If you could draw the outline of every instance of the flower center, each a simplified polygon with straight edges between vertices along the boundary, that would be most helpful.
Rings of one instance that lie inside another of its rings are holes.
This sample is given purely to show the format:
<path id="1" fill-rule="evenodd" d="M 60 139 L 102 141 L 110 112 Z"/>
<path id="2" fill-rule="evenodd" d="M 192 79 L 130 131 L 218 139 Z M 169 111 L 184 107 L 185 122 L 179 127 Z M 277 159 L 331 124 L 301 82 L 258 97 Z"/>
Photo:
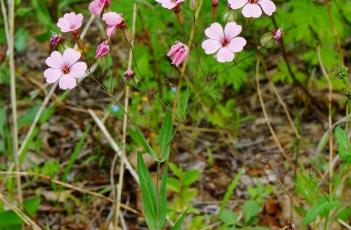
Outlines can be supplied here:
<path id="1" fill-rule="evenodd" d="M 221 43 L 222 47 L 226 47 L 229 43 L 229 41 L 225 38 L 224 38 Z"/>
<path id="2" fill-rule="evenodd" d="M 259 1 L 257 0 L 248 0 L 248 3 L 253 4 L 255 4 Z"/>
<path id="3" fill-rule="evenodd" d="M 70 66 L 66 65 L 65 65 L 62 70 L 64 74 L 69 74 L 71 70 Z"/>

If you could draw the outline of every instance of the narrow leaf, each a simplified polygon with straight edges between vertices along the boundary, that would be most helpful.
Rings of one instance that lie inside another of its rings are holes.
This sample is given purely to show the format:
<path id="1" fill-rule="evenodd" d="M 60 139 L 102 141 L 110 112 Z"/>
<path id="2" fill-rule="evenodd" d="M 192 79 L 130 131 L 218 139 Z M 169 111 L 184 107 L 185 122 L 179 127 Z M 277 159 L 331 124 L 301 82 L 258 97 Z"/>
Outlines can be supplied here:
<path id="1" fill-rule="evenodd" d="M 158 214 L 158 229 L 162 229 L 166 221 L 167 207 L 167 198 L 166 189 L 168 173 L 168 168 L 165 168 L 165 169 L 162 175 L 161 182 L 159 197 Z"/>
<path id="2" fill-rule="evenodd" d="M 326 215 L 330 210 L 335 208 L 339 206 L 339 203 L 336 201 L 329 201 L 326 197 L 322 197 L 318 203 L 307 212 L 302 222 L 302 223 L 306 225 L 312 222 L 320 215 Z"/>
<path id="3" fill-rule="evenodd" d="M 144 204 L 144 213 L 146 222 L 150 229 L 152 230 L 156 229 L 156 224 L 157 220 L 156 215 L 156 190 L 144 161 L 142 156 L 139 152 L 137 162 L 137 171 L 140 181 L 142 196 Z"/>
<path id="4" fill-rule="evenodd" d="M 158 161 L 158 158 L 155 152 L 145 138 L 143 134 L 139 128 L 134 129 L 136 130 L 131 130 L 130 134 L 133 140 L 137 143 L 143 146 L 144 150 L 149 154 L 150 154 L 153 159 L 153 160 Z"/>
<path id="5" fill-rule="evenodd" d="M 171 229 L 172 230 L 181 230 L 181 228 L 184 222 L 186 215 L 187 211 L 185 211 L 179 218 L 175 224 Z"/>
<path id="6" fill-rule="evenodd" d="M 351 145 L 349 141 L 346 133 L 343 129 L 338 126 L 335 130 L 336 141 L 338 146 L 338 152 L 339 156 L 343 161 L 347 162 L 351 162 Z"/>
<path id="7" fill-rule="evenodd" d="M 186 115 L 186 111 L 188 106 L 188 101 L 190 96 L 190 92 L 189 89 L 187 89 L 181 94 L 179 102 L 177 105 L 177 117 L 179 121 L 184 121 Z"/>
<path id="8" fill-rule="evenodd" d="M 240 179 L 240 178 L 244 171 L 245 170 L 241 169 L 239 171 L 233 179 L 227 188 L 227 189 L 224 196 L 223 201 L 222 199 L 220 210 L 223 210 L 225 208 L 229 201 Z"/>
<path id="9" fill-rule="evenodd" d="M 160 132 L 159 137 L 159 143 L 161 156 L 161 160 L 162 162 L 168 160 L 170 149 L 170 144 L 172 137 L 173 129 L 172 116 L 172 112 L 168 110 L 166 113 Z"/>

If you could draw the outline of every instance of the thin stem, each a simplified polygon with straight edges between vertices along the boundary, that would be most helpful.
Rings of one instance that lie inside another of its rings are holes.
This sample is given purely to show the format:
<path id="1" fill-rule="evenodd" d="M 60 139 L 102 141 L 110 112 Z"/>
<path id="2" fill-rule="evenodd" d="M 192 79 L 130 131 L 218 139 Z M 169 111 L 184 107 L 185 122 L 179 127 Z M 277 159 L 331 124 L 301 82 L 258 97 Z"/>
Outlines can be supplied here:
<path id="1" fill-rule="evenodd" d="M 286 104 L 280 95 L 271 78 L 268 73 L 267 68 L 261 55 L 259 55 L 259 58 L 261 62 L 265 72 L 265 74 L 273 91 L 282 107 L 283 107 L 285 113 L 292 128 L 293 129 L 298 140 L 302 139 L 301 138 L 293 121 L 291 117 L 290 113 Z"/>
<path id="2" fill-rule="evenodd" d="M 120 158 L 122 155 L 122 151 L 115 141 L 114 140 L 111 135 L 107 130 L 105 126 L 102 122 L 97 116 L 93 110 L 89 109 L 89 113 L 92 117 L 95 122 L 98 126 L 110 144 L 112 148 L 115 152 Z M 138 185 L 139 183 L 140 185 L 138 176 L 136 172 L 129 161 L 125 158 L 124 159 L 124 163 L 126 167 L 129 171 L 133 178 L 137 183 Z"/>
<path id="3" fill-rule="evenodd" d="M 317 49 L 318 57 L 320 66 L 323 74 L 327 81 L 328 85 L 329 92 L 328 93 L 328 125 L 329 131 L 328 129 L 329 135 L 329 180 L 330 178 L 329 185 L 329 191 L 331 195 L 332 193 L 332 186 L 333 166 L 333 131 L 332 126 L 333 128 L 332 117 L 332 83 L 323 63 L 320 50 L 320 48 L 318 45 Z"/>
<path id="4" fill-rule="evenodd" d="M 273 138 L 278 148 L 284 157 L 288 162 L 291 168 L 294 169 L 295 169 L 295 167 L 287 153 L 286 153 L 279 140 L 272 126 L 267 113 L 263 98 L 262 93 L 260 88 L 259 77 L 259 60 L 257 57 L 256 72 L 256 79 L 257 91 L 259 98 L 261 106 L 264 116 L 265 120 Z"/>
<path id="5" fill-rule="evenodd" d="M 51 87 L 51 88 L 49 92 L 46 96 L 37 113 L 27 134 L 19 150 L 19 152 L 18 154 L 20 158 L 23 153 L 31 138 L 31 136 L 44 110 L 50 99 L 54 93 L 56 88 L 58 84 L 58 82 Z"/>
<path id="6" fill-rule="evenodd" d="M 122 139 L 123 144 L 119 175 L 118 189 L 117 193 L 116 202 L 116 206 L 114 220 L 116 229 L 118 227 L 118 223 L 120 211 L 121 198 L 123 189 L 124 170 L 124 164 L 126 157 L 126 139 L 127 135 L 128 119 L 129 99 L 130 89 L 128 85 L 126 85 L 125 90 L 125 97 L 124 106 L 125 112 L 123 120 L 123 141 Z M 133 55 L 133 51 L 135 32 L 136 23 L 137 9 L 137 5 L 135 2 L 133 5 L 133 11 L 132 32 L 132 39 L 130 42 L 130 47 L 128 63 L 128 70 L 130 70 L 132 66 Z"/>
<path id="7" fill-rule="evenodd" d="M 10 77 L 11 100 L 12 118 L 13 126 L 12 124 L 13 144 L 13 153 L 15 164 L 16 171 L 20 171 L 20 167 L 18 151 L 18 140 L 17 117 L 17 112 L 16 89 L 15 67 L 14 52 L 14 36 L 15 24 L 14 26 L 15 18 L 15 10 L 14 1 L 9 1 L 9 38 L 8 42 L 9 52 Z M 23 199 L 21 183 L 21 179 L 20 176 L 16 177 L 17 190 L 18 202 L 22 208 Z"/>

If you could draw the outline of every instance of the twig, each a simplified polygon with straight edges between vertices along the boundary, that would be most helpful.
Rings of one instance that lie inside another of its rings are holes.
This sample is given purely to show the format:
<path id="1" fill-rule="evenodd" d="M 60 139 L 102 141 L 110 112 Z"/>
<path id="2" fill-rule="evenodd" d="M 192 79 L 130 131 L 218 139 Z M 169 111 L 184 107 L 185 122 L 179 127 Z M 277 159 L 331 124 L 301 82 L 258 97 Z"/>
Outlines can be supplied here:
<path id="1" fill-rule="evenodd" d="M 49 181 L 51 183 L 56 184 L 69 189 L 79 192 L 83 194 L 86 194 L 100 198 L 101 198 L 114 204 L 114 200 L 107 197 L 98 193 L 94 192 L 81 188 L 72 185 L 59 180 L 54 179 L 47 176 L 35 173 L 27 172 L 14 172 L 0 171 L 0 175 L 4 175 L 9 176 L 7 175 L 14 176 L 25 176 L 38 177 L 45 180 Z M 133 209 L 123 204 L 120 206 L 127 210 L 139 215 L 139 213 L 137 210 Z"/>
<path id="2" fill-rule="evenodd" d="M 123 183 L 125 167 L 124 165 L 126 157 L 126 139 L 127 135 L 128 119 L 129 99 L 130 89 L 128 85 L 126 85 L 125 90 L 125 94 L 124 107 L 125 111 L 123 121 L 123 134 L 122 144 L 123 142 L 122 152 L 119 175 L 119 180 L 117 189 L 116 206 L 114 212 L 115 213 L 114 218 L 115 226 L 117 229 L 118 225 L 118 222 L 120 213 L 120 209 L 121 199 L 123 188 Z M 135 2 L 133 5 L 133 11 L 132 32 L 132 38 L 130 42 L 130 47 L 128 63 L 128 68 L 126 69 L 130 70 L 132 66 L 133 55 L 133 51 L 135 32 L 136 23 L 137 9 L 137 5 Z"/>
<path id="3" fill-rule="evenodd" d="M 49 92 L 46 96 L 37 113 L 27 134 L 19 150 L 19 152 L 18 154 L 20 158 L 22 154 L 23 154 L 26 147 L 36 126 L 46 106 L 54 92 L 58 84 L 58 82 L 51 87 L 51 88 Z"/>
<path id="4" fill-rule="evenodd" d="M 1 192 L 0 193 L 0 200 L 8 207 L 14 212 L 29 226 L 34 230 L 41 230 L 41 228 L 32 220 L 23 212 L 22 212 L 20 208 L 19 208 L 12 202 Z"/>
<path id="5" fill-rule="evenodd" d="M 259 58 L 257 58 L 256 69 L 256 77 L 257 91 L 262 109 L 267 125 L 275 142 L 283 156 L 287 160 L 289 164 L 292 169 L 295 169 L 295 167 L 291 160 L 287 154 L 279 141 L 278 137 L 277 137 L 269 119 L 264 103 L 263 97 L 262 94 L 260 87 L 259 78 Z"/>
<path id="6" fill-rule="evenodd" d="M 122 152 L 121 150 L 110 134 L 107 130 L 105 126 L 97 116 L 94 112 L 93 110 L 89 109 L 89 113 L 92 117 L 96 123 L 103 133 L 106 138 L 110 144 L 112 148 L 118 155 L 120 157 L 122 156 Z M 127 168 L 136 182 L 139 184 L 139 180 L 138 176 L 136 172 L 132 166 L 126 158 L 125 158 L 124 162 Z"/>
<path id="7" fill-rule="evenodd" d="M 351 230 L 351 226 L 342 220 L 340 219 L 338 219 L 338 222 L 346 228 L 346 229 Z"/>
<path id="8" fill-rule="evenodd" d="M 8 1 L 9 13 L 9 41 L 8 39 L 9 55 L 10 77 L 11 101 L 12 119 L 13 125 L 12 123 L 13 145 L 13 155 L 15 163 L 16 171 L 20 171 L 20 167 L 18 151 L 18 140 L 17 117 L 17 112 L 16 89 L 16 78 L 15 74 L 14 45 L 14 32 L 15 10 L 14 1 Z M 16 176 L 17 192 L 18 200 L 21 208 L 22 207 L 23 199 L 21 182 L 21 178 Z"/>
<path id="9" fill-rule="evenodd" d="M 301 139 L 299 132 L 298 132 L 296 127 L 292 119 L 287 106 L 286 104 L 280 95 L 271 78 L 268 73 L 267 68 L 261 55 L 259 55 L 259 57 L 264 68 L 265 74 L 267 78 L 269 81 L 269 83 L 279 102 L 283 108 L 286 115 L 290 124 L 290 125 L 294 131 L 297 138 L 297 139 Z"/>
<path id="10" fill-rule="evenodd" d="M 328 118 L 329 138 L 329 176 L 330 180 L 329 185 L 330 195 L 332 192 L 332 186 L 333 166 L 333 131 L 332 126 L 333 128 L 332 119 L 332 84 L 329 76 L 324 66 L 321 55 L 320 48 L 318 45 L 317 50 L 320 67 L 325 78 L 326 78 L 328 85 L 329 92 L 328 95 Z"/>

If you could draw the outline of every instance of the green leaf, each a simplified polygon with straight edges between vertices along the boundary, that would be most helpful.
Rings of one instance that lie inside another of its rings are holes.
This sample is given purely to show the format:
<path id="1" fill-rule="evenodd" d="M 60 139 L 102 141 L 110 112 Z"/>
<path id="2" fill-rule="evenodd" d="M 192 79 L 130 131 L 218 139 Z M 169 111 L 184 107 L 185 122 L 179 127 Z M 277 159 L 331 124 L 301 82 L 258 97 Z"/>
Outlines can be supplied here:
<path id="1" fill-rule="evenodd" d="M 167 209 L 167 198 L 166 189 L 168 173 L 168 169 L 166 167 L 161 178 L 161 183 L 159 196 L 158 215 L 158 228 L 156 229 L 162 229 L 166 221 Z"/>
<path id="2" fill-rule="evenodd" d="M 200 172 L 197 170 L 193 170 L 185 172 L 185 174 L 184 174 L 182 179 L 184 186 L 189 186 L 196 181 L 197 181 L 200 175 Z"/>
<path id="3" fill-rule="evenodd" d="M 179 121 L 184 121 L 186 115 L 186 111 L 188 106 L 189 96 L 190 98 L 190 93 L 189 89 L 187 89 L 181 94 L 180 99 L 177 105 L 177 117 Z"/>
<path id="4" fill-rule="evenodd" d="M 339 206 L 339 202 L 334 200 L 335 201 L 331 201 L 326 197 L 322 197 L 317 204 L 312 207 L 306 214 L 302 222 L 302 223 L 306 225 L 310 223 L 316 219 L 319 215 L 321 215 L 325 216 L 330 210 L 335 208 Z"/>
<path id="5" fill-rule="evenodd" d="M 27 214 L 28 212 L 29 216 L 33 217 L 37 211 L 39 206 L 41 202 L 41 201 L 40 197 L 31 197 L 33 198 L 29 198 L 25 200 L 23 206 L 24 204 L 24 208 Z"/>
<path id="6" fill-rule="evenodd" d="M 181 230 L 181 228 L 183 225 L 186 215 L 187 211 L 186 211 L 181 215 L 183 216 L 180 216 L 175 224 L 171 229 L 172 230 Z"/>
<path id="7" fill-rule="evenodd" d="M 219 219 L 224 223 L 227 225 L 235 225 L 237 223 L 238 219 L 238 217 L 236 213 L 232 212 L 233 211 L 226 209 L 224 209 L 220 211 L 219 215 Z"/>
<path id="8" fill-rule="evenodd" d="M 317 199 L 320 197 L 320 193 L 318 190 L 318 184 L 317 182 L 312 175 L 307 175 L 307 177 L 304 173 L 304 171 L 298 171 L 296 177 L 296 183 L 295 188 L 297 192 L 298 193 L 303 196 L 304 200 L 305 199 L 311 204 Z"/>
<path id="9" fill-rule="evenodd" d="M 29 33 L 25 28 L 21 27 L 16 31 L 15 38 L 15 48 L 17 52 L 21 52 L 26 48 L 26 44 L 29 36 Z"/>
<path id="10" fill-rule="evenodd" d="M 253 200 L 249 200 L 244 203 L 243 208 L 245 220 L 245 222 L 249 224 L 252 223 L 253 223 L 254 219 L 257 217 L 260 212 L 261 208 L 259 204 L 255 201 Z"/>
<path id="11" fill-rule="evenodd" d="M 241 169 L 239 171 L 228 186 L 223 199 L 221 203 L 221 210 L 225 208 L 229 201 L 240 179 L 240 178 L 244 171 L 245 170 Z"/>
<path id="12" fill-rule="evenodd" d="M 179 180 L 172 177 L 170 177 L 169 179 L 168 177 L 167 184 L 168 189 L 174 192 L 179 193 L 181 192 L 181 182 Z"/>
<path id="13" fill-rule="evenodd" d="M 173 132 L 172 113 L 169 109 L 166 113 L 160 132 L 159 137 L 159 141 L 158 141 L 160 148 L 161 158 L 161 162 L 168 160 L 170 149 L 170 143 L 172 138 Z"/>
<path id="14" fill-rule="evenodd" d="M 11 211 L 5 211 L 0 213 L 0 229 L 2 229 L 7 227 L 11 229 L 14 226 L 23 224 L 23 222 L 21 218 L 17 216 L 14 212 L 10 210 Z M 13 228 L 13 229 L 17 229 L 18 228 Z"/>
<path id="15" fill-rule="evenodd" d="M 174 174 L 179 178 L 182 178 L 183 177 L 183 173 L 182 169 L 177 166 L 176 164 L 170 162 L 168 163 L 169 167 Z"/>
<path id="16" fill-rule="evenodd" d="M 351 162 L 351 145 L 346 133 L 343 129 L 338 126 L 335 130 L 336 141 L 338 146 L 338 152 L 339 156 L 343 161 L 347 162 Z"/>
<path id="17" fill-rule="evenodd" d="M 135 130 L 132 130 L 130 133 L 133 140 L 137 143 L 143 146 L 144 150 L 149 154 L 150 154 L 155 161 L 158 161 L 158 158 L 155 152 L 151 147 L 145 138 L 143 134 L 139 128 L 135 128 Z"/>
<path id="18" fill-rule="evenodd" d="M 49 8 L 47 6 L 47 0 L 31 0 L 31 4 L 35 12 L 35 16 L 36 16 L 39 23 L 48 28 L 52 27 L 52 20 L 49 12 Z"/>
<path id="19" fill-rule="evenodd" d="M 156 206 L 156 190 L 144 161 L 142 156 L 139 152 L 138 154 L 137 165 L 137 172 L 139 177 L 142 195 L 143 200 L 144 204 L 144 209 L 145 219 L 147 224 L 151 230 L 152 230 L 156 229 L 156 225 L 157 221 L 156 214 L 157 207 Z"/>

